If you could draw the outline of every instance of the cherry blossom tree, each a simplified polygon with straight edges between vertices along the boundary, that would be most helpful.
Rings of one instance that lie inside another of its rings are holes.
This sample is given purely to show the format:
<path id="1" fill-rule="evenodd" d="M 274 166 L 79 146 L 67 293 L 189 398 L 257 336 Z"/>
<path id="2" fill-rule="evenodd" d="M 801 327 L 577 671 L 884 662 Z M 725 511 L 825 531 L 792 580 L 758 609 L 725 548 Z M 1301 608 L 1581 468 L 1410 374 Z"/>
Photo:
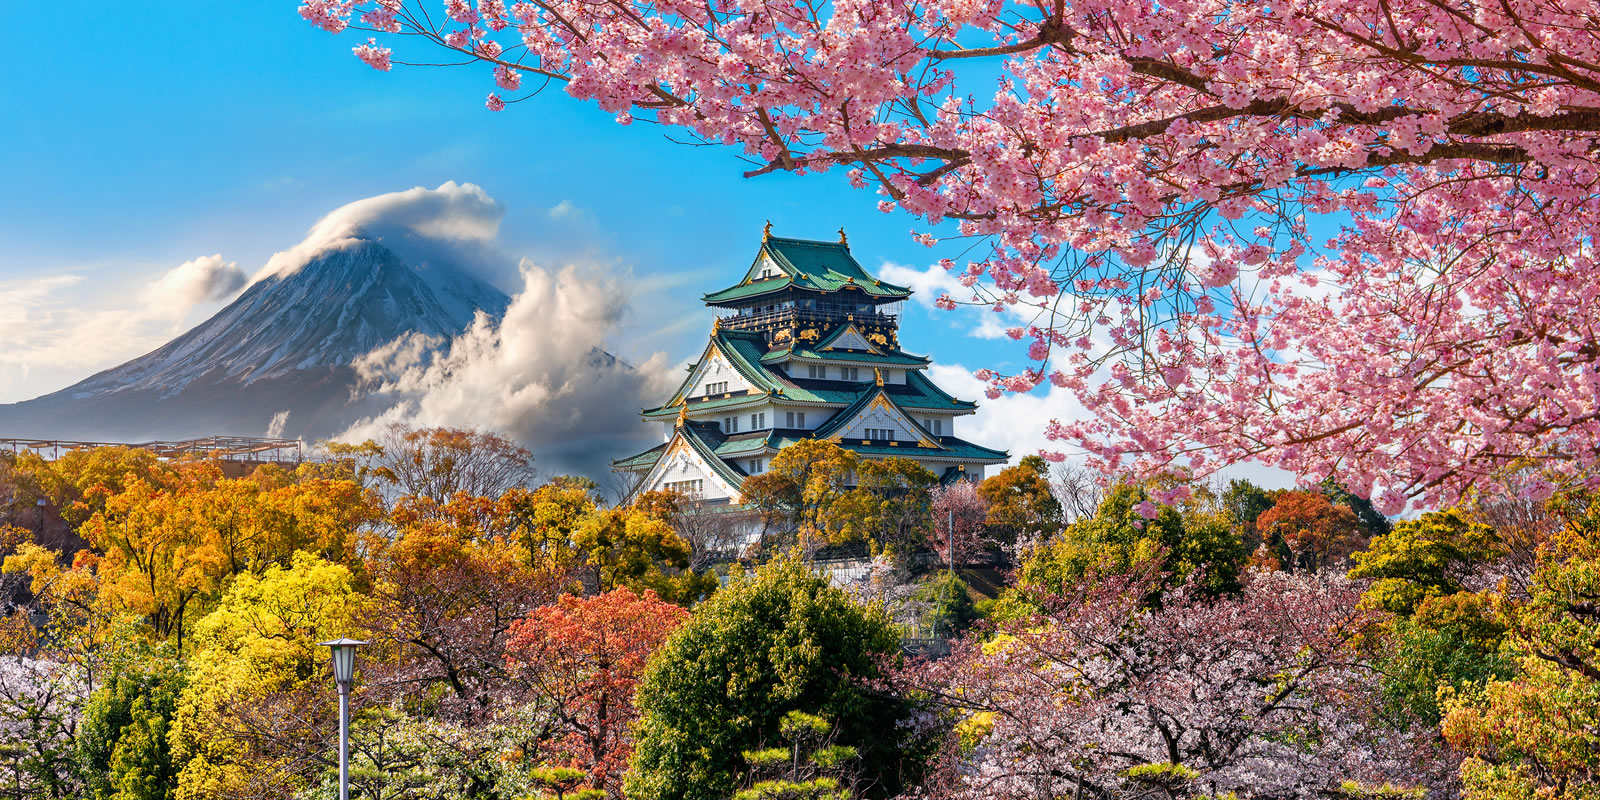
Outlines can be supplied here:
<path id="1" fill-rule="evenodd" d="M 496 111 L 552 84 L 629 122 L 652 120 L 700 142 L 732 145 L 754 163 L 748 173 L 847 171 L 850 181 L 921 220 L 920 240 L 974 240 L 967 263 L 942 262 L 963 288 L 938 298 L 944 308 L 970 302 L 1008 313 L 1033 365 L 1010 374 L 981 370 L 993 396 L 1049 383 L 1072 390 L 1091 415 L 1050 425 L 1046 432 L 1104 473 L 1185 471 L 1198 476 L 1249 458 L 1295 471 L 1308 485 L 1332 476 L 1386 512 L 1451 501 L 1515 463 L 1543 465 L 1552 485 L 1599 482 L 1600 308 L 1594 302 L 1600 109 L 1600 5 L 1592 0 L 848 0 L 477 1 L 301 0 L 300 15 L 325 30 L 371 33 L 354 54 L 380 71 L 402 63 L 478 62 L 496 85 L 486 104 Z"/>
<path id="2" fill-rule="evenodd" d="M 931 508 L 934 533 L 931 543 L 939 559 L 948 563 L 970 563 L 984 552 L 988 545 L 983 536 L 988 507 L 979 495 L 975 484 L 968 481 L 960 481 L 933 490 Z"/>
<path id="3" fill-rule="evenodd" d="M 1431 731 L 1399 731 L 1376 724 L 1365 686 L 1372 676 L 1354 644 L 1380 617 L 1359 605 L 1359 585 L 1325 574 L 1256 573 L 1238 597 L 1211 600 L 1189 589 L 1169 590 L 1158 609 L 1143 604 L 1160 577 L 1148 566 L 1038 598 L 1046 612 L 1002 626 L 993 640 L 960 642 L 951 658 L 912 667 L 900 675 L 909 688 L 933 698 L 935 715 L 953 723 L 949 747 L 925 784 L 928 797 L 1015 800 L 1039 798 L 1202 797 L 1322 797 L 1360 794 L 1359 787 L 1415 788 L 1450 779 L 1451 762 L 1437 756 Z"/>

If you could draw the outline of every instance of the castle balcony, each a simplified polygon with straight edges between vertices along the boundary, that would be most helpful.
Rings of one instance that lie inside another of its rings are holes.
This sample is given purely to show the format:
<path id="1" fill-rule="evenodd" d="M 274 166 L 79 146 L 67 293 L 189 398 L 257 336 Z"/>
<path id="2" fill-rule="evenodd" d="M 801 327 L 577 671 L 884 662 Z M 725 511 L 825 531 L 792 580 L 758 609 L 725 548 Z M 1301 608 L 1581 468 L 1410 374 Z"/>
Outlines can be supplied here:
<path id="1" fill-rule="evenodd" d="M 802 328 L 814 328 L 823 334 L 832 329 L 847 322 L 852 322 L 865 331 L 883 333 L 893 339 L 898 329 L 899 303 L 886 306 L 839 304 L 831 308 L 804 307 L 788 304 L 742 309 L 738 313 L 719 317 L 718 322 L 723 329 L 765 332 L 769 343 L 773 343 L 776 331 L 785 330 L 796 336 Z"/>

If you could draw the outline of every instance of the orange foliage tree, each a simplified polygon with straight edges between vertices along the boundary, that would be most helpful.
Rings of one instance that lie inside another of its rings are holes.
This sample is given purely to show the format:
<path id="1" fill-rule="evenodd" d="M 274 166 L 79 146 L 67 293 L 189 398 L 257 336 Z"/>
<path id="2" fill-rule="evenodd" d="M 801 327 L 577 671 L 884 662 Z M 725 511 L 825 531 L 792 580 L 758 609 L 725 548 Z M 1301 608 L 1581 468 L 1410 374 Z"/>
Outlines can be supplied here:
<path id="1" fill-rule="evenodd" d="M 513 628 L 507 656 L 515 672 L 538 703 L 550 709 L 552 748 L 545 755 L 548 764 L 583 770 L 587 786 L 620 798 L 622 777 L 633 746 L 632 729 L 637 713 L 633 703 L 635 689 L 649 658 L 688 617 L 688 611 L 664 601 L 648 589 L 640 596 L 623 587 L 592 597 L 563 596 L 556 604 L 538 609 Z"/>
<path id="2" fill-rule="evenodd" d="M 1286 560 L 1280 555 L 1279 561 L 1284 568 L 1312 570 L 1345 562 L 1352 553 L 1365 547 L 1370 536 L 1350 507 L 1333 504 L 1324 494 L 1308 491 L 1287 491 L 1280 495 L 1273 506 L 1257 518 L 1256 525 L 1266 548 L 1280 545 L 1287 554 Z"/>

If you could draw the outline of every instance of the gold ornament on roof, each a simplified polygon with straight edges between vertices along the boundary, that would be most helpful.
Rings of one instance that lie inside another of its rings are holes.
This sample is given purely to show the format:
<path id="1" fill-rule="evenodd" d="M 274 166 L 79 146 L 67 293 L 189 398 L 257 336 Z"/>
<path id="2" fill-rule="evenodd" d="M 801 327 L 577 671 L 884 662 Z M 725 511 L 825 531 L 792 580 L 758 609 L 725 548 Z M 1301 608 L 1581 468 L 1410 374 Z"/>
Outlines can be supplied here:
<path id="1" fill-rule="evenodd" d="M 884 378 L 881 369 L 875 366 L 874 368 L 876 383 L 878 387 L 884 387 Z"/>
<path id="2" fill-rule="evenodd" d="M 817 329 L 813 328 L 809 328 L 800 332 L 798 336 L 800 339 L 807 340 L 817 340 L 819 337 L 819 333 Z"/>
<path id="3" fill-rule="evenodd" d="M 842 245 L 848 246 L 847 238 L 846 233 L 844 227 L 839 228 L 839 243 Z"/>
<path id="4" fill-rule="evenodd" d="M 772 224 L 771 220 L 767 220 L 763 230 L 763 242 L 768 241 L 770 238 Z"/>
<path id="5" fill-rule="evenodd" d="M 676 426 L 682 428 L 687 422 L 686 416 L 687 410 L 687 403 L 684 406 L 680 407 L 680 411 L 676 421 Z"/>
<path id="6" fill-rule="evenodd" d="M 881 333 L 873 333 L 868 335 L 867 339 L 880 345 L 887 345 L 887 338 Z"/>

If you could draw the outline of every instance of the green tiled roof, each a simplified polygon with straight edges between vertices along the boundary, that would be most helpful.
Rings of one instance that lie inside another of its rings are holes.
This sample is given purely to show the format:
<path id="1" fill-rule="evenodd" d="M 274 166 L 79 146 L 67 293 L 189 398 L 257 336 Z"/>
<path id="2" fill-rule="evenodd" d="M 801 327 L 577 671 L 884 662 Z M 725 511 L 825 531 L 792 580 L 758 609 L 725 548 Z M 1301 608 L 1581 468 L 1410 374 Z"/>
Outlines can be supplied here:
<path id="1" fill-rule="evenodd" d="M 907 457 L 937 453 L 939 458 L 944 459 L 1001 463 L 1009 459 L 1009 454 L 1005 451 L 985 447 L 951 436 L 935 437 L 944 449 L 936 451 L 919 447 L 914 443 L 903 443 L 896 447 L 883 442 L 858 439 L 845 439 L 839 442 L 840 446 L 864 456 L 877 458 L 894 456 Z M 784 436 L 774 446 L 782 448 L 799 441 L 798 437 Z"/>
<path id="2" fill-rule="evenodd" d="M 614 471 L 622 471 L 645 470 L 654 466 L 666 451 L 667 442 L 640 453 L 626 458 L 615 460 L 611 463 Z"/>
<path id="3" fill-rule="evenodd" d="M 820 352 L 815 349 L 808 347 L 802 348 L 771 351 L 761 358 L 763 363 L 774 363 L 789 359 L 808 359 L 912 367 L 919 367 L 930 363 L 930 359 L 898 351 L 892 351 L 882 354 L 877 354 L 859 351 L 834 351 Z"/>
<path id="4" fill-rule="evenodd" d="M 741 486 L 746 473 L 725 461 L 717 454 L 718 448 L 724 444 L 725 438 L 714 424 L 691 422 L 678 427 L 675 435 L 681 435 L 687 444 L 699 454 L 718 475 L 735 487 Z M 612 462 L 613 470 L 646 470 L 653 468 L 670 446 L 668 442 L 633 456 Z"/>
<path id="5" fill-rule="evenodd" d="M 939 389 L 919 371 L 907 371 L 905 384 L 891 383 L 884 387 L 887 394 L 899 407 L 923 410 L 966 411 L 977 407 L 972 402 L 956 400 Z M 869 393 L 877 388 L 874 383 L 852 384 L 828 381 L 807 380 L 791 381 L 797 385 L 793 390 L 786 390 L 782 398 L 793 401 L 846 405 L 856 402 L 863 393 Z"/>
<path id="6" fill-rule="evenodd" d="M 772 399 L 781 405 L 786 402 L 848 406 L 876 390 L 876 385 L 870 382 L 852 383 L 806 379 L 790 379 L 763 366 L 752 367 L 751 373 L 761 376 L 761 382 L 751 377 L 731 353 L 730 358 L 753 383 L 772 385 Z M 883 388 L 897 406 L 907 409 L 962 412 L 976 409 L 976 403 L 958 400 L 943 392 L 918 370 L 907 370 L 905 384 L 889 383 Z M 698 411 L 739 407 L 766 400 L 762 394 L 738 394 L 731 397 L 689 403 L 690 411 Z M 645 417 L 654 420 L 678 415 L 679 405 L 675 403 L 643 411 Z"/>
<path id="7" fill-rule="evenodd" d="M 770 430 L 756 435 L 744 435 L 738 434 L 725 438 L 723 442 L 715 448 L 715 452 L 719 457 L 728 458 L 760 452 L 779 447 L 776 443 L 781 437 L 776 430 Z"/>
<path id="8" fill-rule="evenodd" d="M 888 300 L 903 299 L 910 296 L 911 289 L 880 281 L 865 271 L 850 254 L 847 245 L 842 242 L 825 242 L 768 236 L 763 242 L 759 253 L 744 279 L 737 285 L 705 295 L 702 299 L 708 304 L 723 304 L 760 296 L 792 287 L 820 292 L 859 291 L 866 297 Z M 755 280 L 761 266 L 768 259 L 780 269 L 780 276 L 763 280 Z"/>

